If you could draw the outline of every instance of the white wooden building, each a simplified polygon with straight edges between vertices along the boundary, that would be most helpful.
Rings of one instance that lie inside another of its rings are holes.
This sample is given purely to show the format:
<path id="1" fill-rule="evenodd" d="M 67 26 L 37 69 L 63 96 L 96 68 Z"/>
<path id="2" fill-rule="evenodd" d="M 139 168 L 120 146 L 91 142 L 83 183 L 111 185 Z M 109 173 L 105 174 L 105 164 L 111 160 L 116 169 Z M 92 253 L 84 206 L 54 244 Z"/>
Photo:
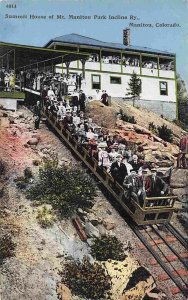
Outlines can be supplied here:
<path id="1" fill-rule="evenodd" d="M 142 90 L 138 104 L 146 107 L 170 119 L 176 119 L 176 57 L 174 53 L 152 49 L 146 47 L 126 46 L 122 44 L 103 42 L 76 34 L 70 34 L 51 39 L 44 47 L 55 49 L 87 54 L 87 58 L 83 60 L 74 61 L 69 64 L 63 63 L 56 66 L 56 72 L 66 72 L 78 74 L 84 73 L 85 83 L 82 88 L 87 95 L 96 98 L 96 90 L 106 90 L 109 95 L 113 97 L 124 98 L 128 101 L 127 90 L 131 75 L 134 71 L 140 77 L 142 85 Z"/>

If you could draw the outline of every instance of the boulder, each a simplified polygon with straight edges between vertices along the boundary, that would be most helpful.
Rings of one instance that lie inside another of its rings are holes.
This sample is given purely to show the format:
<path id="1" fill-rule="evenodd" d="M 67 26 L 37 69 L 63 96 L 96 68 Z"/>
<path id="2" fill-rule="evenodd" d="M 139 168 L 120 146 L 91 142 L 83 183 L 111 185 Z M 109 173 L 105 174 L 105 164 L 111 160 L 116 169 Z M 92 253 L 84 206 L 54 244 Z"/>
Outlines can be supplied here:
<path id="1" fill-rule="evenodd" d="M 178 168 L 174 169 L 173 168 L 171 176 L 170 185 L 173 188 L 182 188 L 188 186 L 188 169 L 176 169 Z"/>
<path id="2" fill-rule="evenodd" d="M 112 217 L 108 217 L 104 219 L 103 222 L 104 226 L 106 229 L 107 230 L 111 230 L 115 228 L 116 226 L 116 224 L 113 218 Z"/>
<path id="3" fill-rule="evenodd" d="M 86 220 L 85 227 L 85 231 L 87 235 L 87 236 L 92 237 L 98 237 L 96 238 L 100 237 L 100 234 L 98 229 L 94 226 L 93 226 L 91 222 L 87 221 Z"/>
<path id="4" fill-rule="evenodd" d="M 186 199 L 187 198 L 188 200 L 188 186 L 181 188 L 176 188 L 172 189 L 172 192 L 173 194 L 178 196 L 178 198 L 183 200 L 183 203 Z"/>
<path id="5" fill-rule="evenodd" d="M 92 225 L 96 226 L 101 223 L 102 223 L 102 219 L 97 217 L 94 213 L 90 213 L 92 214 L 87 214 L 87 216 Z"/>
<path id="6" fill-rule="evenodd" d="M 146 134 L 150 136 L 151 134 L 151 132 L 147 129 L 143 127 L 136 124 L 134 124 L 134 129 L 137 133 L 142 134 Z"/>
<path id="7" fill-rule="evenodd" d="M 10 116 L 9 119 L 9 123 L 11 124 L 15 124 L 15 122 L 14 118 Z"/>
<path id="8" fill-rule="evenodd" d="M 19 112 L 18 115 L 19 118 L 24 118 L 24 113 L 23 112 Z"/>
<path id="9" fill-rule="evenodd" d="M 39 166 L 41 163 L 41 161 L 36 159 L 35 158 L 32 162 L 34 166 Z"/>
<path id="10" fill-rule="evenodd" d="M 156 162 L 158 161 L 156 159 L 152 154 L 148 153 L 145 155 L 145 162 L 157 163 Z"/>
<path id="11" fill-rule="evenodd" d="M 28 140 L 27 144 L 30 145 L 37 145 L 39 141 L 38 138 L 34 137 L 36 138 L 32 138 Z"/>
<path id="12" fill-rule="evenodd" d="M 72 298 L 71 292 L 69 288 L 65 285 L 61 283 L 59 283 L 57 287 L 57 289 L 58 299 L 63 300 L 71 300 Z"/>
<path id="13" fill-rule="evenodd" d="M 169 167 L 173 166 L 173 162 L 168 160 L 164 160 L 160 161 L 157 161 L 157 165 L 160 167 Z"/>
<path id="14" fill-rule="evenodd" d="M 97 229 L 98 229 L 101 236 L 106 236 L 106 231 L 105 227 L 101 224 L 99 224 L 98 226 L 97 224 Z"/>

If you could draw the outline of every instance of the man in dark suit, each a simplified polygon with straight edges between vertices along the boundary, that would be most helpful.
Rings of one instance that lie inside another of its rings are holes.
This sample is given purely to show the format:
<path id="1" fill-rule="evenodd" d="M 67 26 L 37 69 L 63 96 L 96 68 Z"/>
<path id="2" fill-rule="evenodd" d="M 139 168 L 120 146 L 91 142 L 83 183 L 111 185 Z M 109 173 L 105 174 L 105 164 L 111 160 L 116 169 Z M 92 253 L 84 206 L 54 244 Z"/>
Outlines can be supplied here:
<path id="1" fill-rule="evenodd" d="M 86 107 L 85 103 L 86 101 L 86 97 L 85 93 L 81 90 L 80 91 L 79 99 L 80 111 L 86 112 L 85 111 L 85 107 Z"/>
<path id="2" fill-rule="evenodd" d="M 123 184 L 126 190 L 125 191 L 125 197 L 131 199 L 129 198 L 133 198 L 138 204 L 139 202 L 139 198 L 141 194 L 143 189 L 143 185 L 141 180 L 140 178 L 133 169 L 130 171 L 131 173 L 130 175 L 125 177 Z"/>
<path id="3" fill-rule="evenodd" d="M 116 161 L 112 163 L 110 170 L 110 172 L 115 181 L 116 181 L 121 185 L 122 185 L 125 177 L 128 173 L 127 174 L 127 169 L 124 163 L 122 163 L 122 155 L 117 155 L 116 160 Z"/>
<path id="4" fill-rule="evenodd" d="M 108 95 L 106 91 L 104 90 L 101 96 L 101 101 L 104 105 L 108 106 Z"/>
<path id="5" fill-rule="evenodd" d="M 151 175 L 149 175 L 146 179 L 145 184 L 145 188 L 147 197 L 161 197 L 167 194 L 168 190 L 168 185 L 158 176 L 157 175 L 157 170 L 154 166 L 151 170 Z"/>

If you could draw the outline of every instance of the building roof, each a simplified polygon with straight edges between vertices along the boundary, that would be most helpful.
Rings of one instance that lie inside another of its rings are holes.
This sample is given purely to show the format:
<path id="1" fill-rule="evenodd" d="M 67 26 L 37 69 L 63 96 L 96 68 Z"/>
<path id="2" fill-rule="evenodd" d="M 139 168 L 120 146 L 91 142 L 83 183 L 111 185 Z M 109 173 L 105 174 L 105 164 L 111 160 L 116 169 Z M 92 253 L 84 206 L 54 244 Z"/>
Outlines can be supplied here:
<path id="1" fill-rule="evenodd" d="M 2 65 L 3 67 L 3 58 L 5 58 L 4 61 L 5 64 L 7 60 L 7 55 L 9 55 L 9 63 L 11 68 L 20 69 L 18 68 L 28 67 L 33 65 L 37 66 L 38 63 L 40 67 L 41 65 L 49 66 L 47 65 L 52 66 L 52 62 L 54 64 L 59 64 L 63 62 L 61 61 L 67 62 L 76 60 L 87 57 L 87 54 L 82 54 L 64 50 L 66 51 L 59 50 L 49 49 L 42 47 L 38 47 L 26 45 L 15 44 L 3 42 L 0 42 L 0 58 L 2 59 L 0 62 L 0 66 Z M 14 52 L 15 54 L 15 61 L 14 58 Z"/>
<path id="2" fill-rule="evenodd" d="M 104 42 L 88 37 L 73 33 L 65 35 L 61 36 L 60 36 L 50 40 L 44 47 L 47 47 L 54 42 L 65 43 L 69 44 L 82 45 L 98 47 L 115 49 L 120 50 L 132 51 L 141 52 L 145 52 L 149 53 L 165 55 L 170 56 L 175 56 L 175 54 L 170 52 L 164 51 L 159 50 L 146 47 L 132 46 L 126 46 L 122 44 L 118 43 L 114 43 Z"/>

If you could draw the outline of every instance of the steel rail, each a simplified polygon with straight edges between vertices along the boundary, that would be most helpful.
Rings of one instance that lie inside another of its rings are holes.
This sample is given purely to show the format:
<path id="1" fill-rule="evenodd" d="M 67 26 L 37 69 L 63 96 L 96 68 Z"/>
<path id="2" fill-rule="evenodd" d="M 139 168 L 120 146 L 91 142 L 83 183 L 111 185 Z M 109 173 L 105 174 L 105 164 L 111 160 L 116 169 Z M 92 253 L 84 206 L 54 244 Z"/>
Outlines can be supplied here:
<path id="1" fill-rule="evenodd" d="M 167 274 L 170 278 L 175 284 L 179 289 L 181 292 L 186 298 L 187 300 L 188 294 L 188 288 L 186 288 L 183 286 L 182 285 L 177 278 L 175 278 L 172 272 L 168 266 L 163 262 L 160 256 L 152 247 L 147 240 L 140 231 L 140 230 L 136 228 L 133 224 L 129 224 L 129 225 L 138 238 L 139 238 L 147 249 L 152 255 L 161 267 Z"/>
<path id="2" fill-rule="evenodd" d="M 167 246 L 178 258 L 181 263 L 188 269 L 188 263 L 186 262 L 185 261 L 179 254 L 170 244 L 171 243 L 168 243 L 165 239 L 160 233 L 161 232 L 157 231 L 151 224 L 151 226 L 153 230 L 163 241 Z"/>
<path id="3" fill-rule="evenodd" d="M 188 249 L 188 243 L 183 237 L 179 231 L 171 224 L 165 224 L 164 226 L 173 234 L 184 247 L 187 251 Z"/>

